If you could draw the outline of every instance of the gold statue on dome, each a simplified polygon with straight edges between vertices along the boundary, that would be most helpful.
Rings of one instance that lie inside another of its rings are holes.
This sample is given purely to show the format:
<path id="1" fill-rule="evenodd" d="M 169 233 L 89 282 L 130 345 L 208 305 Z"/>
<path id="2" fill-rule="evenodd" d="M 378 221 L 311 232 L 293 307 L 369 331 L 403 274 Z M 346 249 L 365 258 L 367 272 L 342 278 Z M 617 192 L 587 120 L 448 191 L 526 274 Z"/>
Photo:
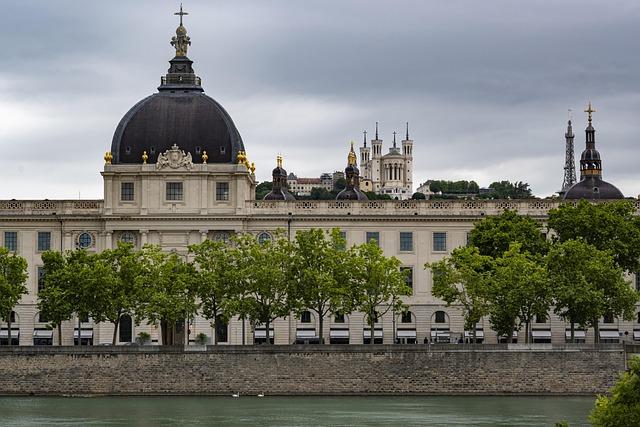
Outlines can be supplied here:
<path id="1" fill-rule="evenodd" d="M 111 152 L 105 152 L 104 158 L 105 164 L 112 164 L 112 162 L 113 156 Z"/>
<path id="2" fill-rule="evenodd" d="M 351 147 L 348 156 L 348 165 L 352 166 L 356 166 L 357 164 L 357 158 L 354 149 L 354 143 L 355 142 L 351 141 Z"/>
<path id="3" fill-rule="evenodd" d="M 142 156 L 142 158 L 143 164 L 147 164 L 148 157 L 149 157 L 146 150 L 144 150 Z"/>
<path id="4" fill-rule="evenodd" d="M 283 159 L 282 155 L 278 154 L 276 158 L 278 168 L 282 168 L 283 160 Z"/>
<path id="5" fill-rule="evenodd" d="M 202 152 L 202 162 L 203 164 L 207 164 L 208 158 L 208 156 L 206 150 Z"/>
<path id="6" fill-rule="evenodd" d="M 253 162 L 251 162 L 250 170 L 252 174 L 254 174 L 256 169 L 255 163 Z"/>
<path id="7" fill-rule="evenodd" d="M 181 3 L 179 12 L 173 13 L 180 16 L 180 22 L 179 26 L 176 30 L 176 36 L 172 37 L 171 41 L 171 45 L 175 47 L 176 53 L 176 57 L 186 57 L 187 53 L 188 47 L 191 43 L 190 38 L 187 34 L 186 28 L 183 26 L 182 19 L 184 15 L 188 15 L 188 13 L 184 12 L 183 13 L 182 5 Z"/>

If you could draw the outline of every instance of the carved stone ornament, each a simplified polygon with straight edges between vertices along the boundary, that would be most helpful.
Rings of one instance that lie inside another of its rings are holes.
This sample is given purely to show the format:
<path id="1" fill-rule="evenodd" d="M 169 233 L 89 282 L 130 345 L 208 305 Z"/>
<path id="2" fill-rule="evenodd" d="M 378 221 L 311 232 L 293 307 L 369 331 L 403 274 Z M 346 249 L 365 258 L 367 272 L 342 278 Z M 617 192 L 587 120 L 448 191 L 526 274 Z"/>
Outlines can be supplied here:
<path id="1" fill-rule="evenodd" d="M 180 149 L 175 143 L 171 148 L 164 153 L 161 153 L 158 157 L 156 165 L 156 169 L 160 170 L 167 167 L 172 169 L 176 169 L 184 167 L 190 171 L 193 165 L 191 153 L 185 153 L 185 151 Z"/>

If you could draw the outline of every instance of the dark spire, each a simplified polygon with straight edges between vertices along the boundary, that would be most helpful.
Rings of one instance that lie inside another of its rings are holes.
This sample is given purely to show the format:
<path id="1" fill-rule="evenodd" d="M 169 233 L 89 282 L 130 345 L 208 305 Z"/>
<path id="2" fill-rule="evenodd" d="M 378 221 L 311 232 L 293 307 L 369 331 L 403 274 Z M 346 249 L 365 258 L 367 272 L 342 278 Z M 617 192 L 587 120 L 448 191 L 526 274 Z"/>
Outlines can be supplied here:
<path id="1" fill-rule="evenodd" d="M 410 123 L 406 122 L 406 140 L 408 141 L 410 140 L 409 135 L 409 124 Z"/>
<path id="2" fill-rule="evenodd" d="M 595 130 L 592 124 L 592 114 L 595 110 L 589 101 L 588 107 L 584 110 L 588 115 L 588 124 L 585 130 L 586 140 L 586 146 L 581 155 L 580 165 L 581 179 L 582 180 L 590 176 L 601 178 L 602 174 L 602 168 L 600 155 L 595 146 Z"/>
<path id="3" fill-rule="evenodd" d="M 365 130 L 363 132 L 363 136 L 364 146 L 366 149 L 367 145 L 367 131 Z"/>
<path id="4" fill-rule="evenodd" d="M 288 190 L 287 175 L 286 170 L 282 168 L 283 159 L 281 155 L 278 155 L 276 159 L 276 168 L 273 169 L 272 176 L 272 189 L 264 198 L 264 200 L 295 200 L 295 198 Z"/>
<path id="5" fill-rule="evenodd" d="M 378 140 L 379 139 L 378 134 L 378 123 L 376 120 L 375 133 L 375 140 Z"/>
<path id="6" fill-rule="evenodd" d="M 577 182 L 574 155 L 574 135 L 572 131 L 572 123 L 569 118 L 567 125 L 567 130 L 565 134 L 565 160 L 563 184 L 560 193 L 562 196 L 569 188 Z"/>
<path id="7" fill-rule="evenodd" d="M 397 148 L 396 143 L 396 131 L 394 131 L 393 134 L 393 147 L 394 149 Z"/>
<path id="8" fill-rule="evenodd" d="M 189 13 L 184 12 L 181 5 L 179 12 L 173 13 L 181 18 L 179 24 L 176 30 L 176 35 L 172 37 L 170 43 L 175 49 L 175 57 L 170 61 L 170 67 L 166 75 L 161 78 L 161 84 L 158 90 L 163 91 L 171 90 L 190 91 L 203 91 L 200 78 L 196 76 L 192 66 L 193 62 L 187 56 L 188 47 L 192 44 L 186 29 L 183 25 L 183 16 Z"/>
<path id="9" fill-rule="evenodd" d="M 345 169 L 345 174 L 346 186 L 336 197 L 337 200 L 368 200 L 367 196 L 360 190 L 359 179 L 359 170 L 356 163 L 356 156 L 353 147 L 353 141 L 347 159 L 347 166 Z"/>

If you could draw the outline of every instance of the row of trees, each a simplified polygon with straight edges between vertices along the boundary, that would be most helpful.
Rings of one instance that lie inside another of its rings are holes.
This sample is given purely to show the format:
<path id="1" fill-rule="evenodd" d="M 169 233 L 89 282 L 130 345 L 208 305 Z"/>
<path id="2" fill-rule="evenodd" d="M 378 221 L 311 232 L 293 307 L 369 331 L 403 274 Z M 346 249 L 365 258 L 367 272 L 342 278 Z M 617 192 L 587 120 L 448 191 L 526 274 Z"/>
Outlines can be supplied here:
<path id="1" fill-rule="evenodd" d="M 79 250 L 62 253 L 49 250 L 42 255 L 45 270 L 44 287 L 40 292 L 38 305 L 41 312 L 57 330 L 60 342 L 61 324 L 75 316 L 79 318 L 91 317 L 95 323 L 108 322 L 114 324 L 113 343 L 115 345 L 120 318 L 130 314 L 137 322 L 160 323 L 163 344 L 174 344 L 176 337 L 175 323 L 200 313 L 216 327 L 218 322 L 226 322 L 233 316 L 249 320 L 252 324 L 264 326 L 267 331 L 275 319 L 310 310 L 316 313 L 321 337 L 325 317 L 331 313 L 364 312 L 372 331 L 376 318 L 389 310 L 401 311 L 404 307 L 400 297 L 411 293 L 398 259 L 385 257 L 375 242 L 348 248 L 338 229 L 329 233 L 316 229 L 296 233 L 295 241 L 290 241 L 278 232 L 273 239 L 260 243 L 252 234 L 239 234 L 228 243 L 208 240 L 189 247 L 189 262 L 176 253 L 165 253 L 157 246 L 146 246 L 139 250 L 122 243 L 117 248 L 94 254 Z"/>
<path id="2" fill-rule="evenodd" d="M 6 248 L 0 248 L 0 320 L 6 322 L 8 327 L 8 344 L 11 345 L 12 339 L 12 313 L 14 308 L 20 300 L 28 291 L 26 286 L 27 274 L 27 263 L 25 259 L 9 252 Z"/>
<path id="3" fill-rule="evenodd" d="M 480 198 L 495 199 L 521 199 L 534 197 L 529 184 L 520 181 L 512 182 L 506 180 L 493 182 L 488 186 L 489 191 L 481 192 L 478 184 L 474 181 L 459 180 L 461 181 L 435 180 L 429 182 L 429 187 L 432 192 L 437 193 L 433 198 L 455 198 L 468 195 L 476 195 Z"/>
<path id="4" fill-rule="evenodd" d="M 566 204 L 549 212 L 548 226 L 552 239 L 547 239 L 542 229 L 542 224 L 529 217 L 520 216 L 509 210 L 499 216 L 486 218 L 475 226 L 469 237 L 469 246 L 455 249 L 449 258 L 425 265 L 434 272 L 433 294 L 449 304 L 459 305 L 463 311 L 466 329 L 474 332 L 476 323 L 484 316 L 488 316 L 493 329 L 500 335 L 510 337 L 513 331 L 525 327 L 527 341 L 530 334 L 530 324 L 537 315 L 545 319 L 550 310 L 571 324 L 571 338 L 573 342 L 575 325 L 585 328 L 594 327 L 597 341 L 599 320 L 603 317 L 621 317 L 629 321 L 634 317 L 638 294 L 625 279 L 624 272 L 638 272 L 640 265 L 640 219 L 634 215 L 635 206 L 629 201 L 600 204 L 593 204 L 583 201 L 576 206 Z"/>

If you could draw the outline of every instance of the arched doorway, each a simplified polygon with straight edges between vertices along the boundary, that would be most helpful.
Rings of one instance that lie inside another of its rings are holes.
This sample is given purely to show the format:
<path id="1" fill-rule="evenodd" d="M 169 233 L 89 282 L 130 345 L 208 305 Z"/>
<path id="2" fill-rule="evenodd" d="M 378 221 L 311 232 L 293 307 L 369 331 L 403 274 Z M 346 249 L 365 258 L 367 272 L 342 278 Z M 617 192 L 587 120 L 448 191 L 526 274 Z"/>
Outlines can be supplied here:
<path id="1" fill-rule="evenodd" d="M 133 324 L 131 316 L 127 314 L 120 316 L 119 331 L 118 330 L 119 338 L 119 342 L 124 343 L 128 343 L 133 341 Z"/>
<path id="2" fill-rule="evenodd" d="M 431 318 L 431 332 L 430 334 L 431 342 L 436 343 L 451 343 L 451 333 L 449 323 L 449 317 L 446 312 L 440 310 L 434 313 Z"/>

